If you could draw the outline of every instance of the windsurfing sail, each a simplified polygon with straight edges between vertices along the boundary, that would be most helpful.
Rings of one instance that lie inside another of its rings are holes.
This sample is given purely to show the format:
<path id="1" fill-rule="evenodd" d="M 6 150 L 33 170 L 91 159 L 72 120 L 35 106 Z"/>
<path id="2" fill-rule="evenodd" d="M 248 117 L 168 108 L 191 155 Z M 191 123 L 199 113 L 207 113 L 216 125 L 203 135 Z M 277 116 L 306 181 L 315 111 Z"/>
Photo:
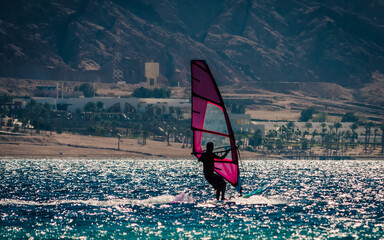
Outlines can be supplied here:
<path id="1" fill-rule="evenodd" d="M 198 159 L 204 151 L 205 147 L 208 142 L 213 142 L 215 146 L 215 153 L 230 149 L 230 153 L 223 159 L 215 159 L 215 171 L 225 179 L 240 192 L 239 161 L 236 143 L 230 121 L 221 95 L 211 72 L 207 64 L 204 60 L 191 60 L 192 103 L 192 115 L 191 128 L 193 132 L 193 153 Z"/>

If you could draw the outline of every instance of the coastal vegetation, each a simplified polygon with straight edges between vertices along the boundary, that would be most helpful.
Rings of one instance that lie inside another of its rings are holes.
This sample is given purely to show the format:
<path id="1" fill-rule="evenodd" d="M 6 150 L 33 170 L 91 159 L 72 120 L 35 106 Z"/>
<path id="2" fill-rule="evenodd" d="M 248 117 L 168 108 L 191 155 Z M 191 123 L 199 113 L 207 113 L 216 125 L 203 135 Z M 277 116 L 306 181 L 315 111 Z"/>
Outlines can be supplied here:
<path id="1" fill-rule="evenodd" d="M 30 99 L 25 109 L 12 109 L 2 108 L 0 113 L 2 118 L 9 116 L 19 119 L 20 124 L 15 124 L 11 121 L 2 124 L 6 130 L 35 134 L 43 132 L 48 134 L 54 131 L 58 133 L 67 132 L 86 135 L 137 139 L 140 144 L 146 144 L 147 139 L 162 141 L 169 145 L 173 142 L 183 143 L 183 147 L 191 147 L 191 140 L 190 121 L 182 119 L 179 114 L 173 115 L 158 115 L 150 111 L 143 113 L 134 112 L 128 113 L 106 112 L 102 102 L 88 102 L 83 108 L 72 112 L 53 110 L 49 104 L 41 104 L 32 99 Z M 302 111 L 299 119 L 306 124 L 300 128 L 295 121 L 289 121 L 282 125 L 269 130 L 264 135 L 259 128 L 254 133 L 239 131 L 235 132 L 239 147 L 245 150 L 257 152 L 262 151 L 285 153 L 303 151 L 310 151 L 317 147 L 328 153 L 333 151 L 345 152 L 358 146 L 363 146 L 364 152 L 368 154 L 380 147 L 383 154 L 384 150 L 384 142 L 382 136 L 384 125 L 365 121 L 351 112 L 347 112 L 342 118 L 342 122 L 326 123 L 321 123 L 321 130 L 314 129 L 313 125 L 315 109 L 310 108 Z M 229 108 L 234 113 L 244 113 L 244 105 L 232 103 Z M 0 99 L 2 103 L 9 102 L 10 97 L 2 96 Z M 349 121 L 354 121 L 347 128 L 342 125 Z M 359 128 L 364 130 L 358 132 Z"/>

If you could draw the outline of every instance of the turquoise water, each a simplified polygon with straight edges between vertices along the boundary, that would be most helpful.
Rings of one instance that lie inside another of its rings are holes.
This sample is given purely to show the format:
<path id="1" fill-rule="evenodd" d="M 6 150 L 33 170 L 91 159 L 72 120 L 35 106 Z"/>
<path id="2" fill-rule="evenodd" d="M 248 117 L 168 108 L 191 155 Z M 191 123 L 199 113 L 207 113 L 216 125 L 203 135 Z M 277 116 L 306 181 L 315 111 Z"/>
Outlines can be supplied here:
<path id="1" fill-rule="evenodd" d="M 384 239 L 384 161 L 243 161 L 244 190 L 248 192 L 267 182 L 271 185 L 261 196 L 254 196 L 248 199 L 237 198 L 233 188 L 228 186 L 227 197 L 233 197 L 229 202 L 215 202 L 212 188 L 205 182 L 200 164 L 190 160 L 113 160 L 37 159 L 0 159 L 0 239 L 274 239 Z"/>

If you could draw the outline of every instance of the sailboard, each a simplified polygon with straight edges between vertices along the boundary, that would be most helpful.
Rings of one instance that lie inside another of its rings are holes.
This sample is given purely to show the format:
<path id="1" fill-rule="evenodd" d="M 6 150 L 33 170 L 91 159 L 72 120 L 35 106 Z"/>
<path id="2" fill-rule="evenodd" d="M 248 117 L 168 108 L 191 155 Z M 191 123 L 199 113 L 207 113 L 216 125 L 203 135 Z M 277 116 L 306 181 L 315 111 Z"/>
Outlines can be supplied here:
<path id="1" fill-rule="evenodd" d="M 218 153 L 231 150 L 224 159 L 214 159 L 216 169 L 214 170 L 233 186 L 241 195 L 241 181 L 239 167 L 239 158 L 235 138 L 224 102 L 213 76 L 207 64 L 204 60 L 191 60 L 192 107 L 192 113 L 191 128 L 193 132 L 193 154 L 198 158 L 203 154 L 205 147 L 208 142 L 213 142 L 215 146 L 214 152 Z"/>
<path id="2" fill-rule="evenodd" d="M 255 195 L 259 195 L 263 193 L 265 189 L 267 189 L 269 186 L 269 184 L 266 184 L 261 187 L 249 193 L 245 194 L 240 197 L 244 198 L 248 198 Z"/>

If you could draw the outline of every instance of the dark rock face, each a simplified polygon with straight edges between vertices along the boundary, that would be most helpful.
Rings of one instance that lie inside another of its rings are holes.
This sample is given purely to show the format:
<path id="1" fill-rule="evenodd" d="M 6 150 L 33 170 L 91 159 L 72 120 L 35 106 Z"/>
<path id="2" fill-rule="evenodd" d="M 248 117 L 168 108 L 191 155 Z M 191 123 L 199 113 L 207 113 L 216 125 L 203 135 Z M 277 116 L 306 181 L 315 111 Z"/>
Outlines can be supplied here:
<path id="1" fill-rule="evenodd" d="M 189 84 L 189 60 L 194 59 L 206 59 L 220 84 L 240 84 L 244 82 L 329 82 L 356 88 L 372 81 L 373 73 L 384 73 L 384 2 L 380 0 L 373 1 L 357 0 L 353 1 L 345 0 L 336 1 L 326 0 L 265 0 L 261 1 L 241 0 L 197 0 L 193 1 L 151 0 L 68 0 L 64 1 L 54 0 L 49 1 L 41 0 L 2 0 L 0 4 L 0 77 L 6 77 L 111 82 L 114 56 L 116 47 L 116 32 L 120 28 L 120 42 L 117 48 L 122 55 L 121 67 L 124 72 L 124 80 L 131 83 L 144 82 L 144 63 L 152 60 L 160 63 L 161 81 L 169 85 L 175 85 L 179 82 L 185 85 Z"/>

